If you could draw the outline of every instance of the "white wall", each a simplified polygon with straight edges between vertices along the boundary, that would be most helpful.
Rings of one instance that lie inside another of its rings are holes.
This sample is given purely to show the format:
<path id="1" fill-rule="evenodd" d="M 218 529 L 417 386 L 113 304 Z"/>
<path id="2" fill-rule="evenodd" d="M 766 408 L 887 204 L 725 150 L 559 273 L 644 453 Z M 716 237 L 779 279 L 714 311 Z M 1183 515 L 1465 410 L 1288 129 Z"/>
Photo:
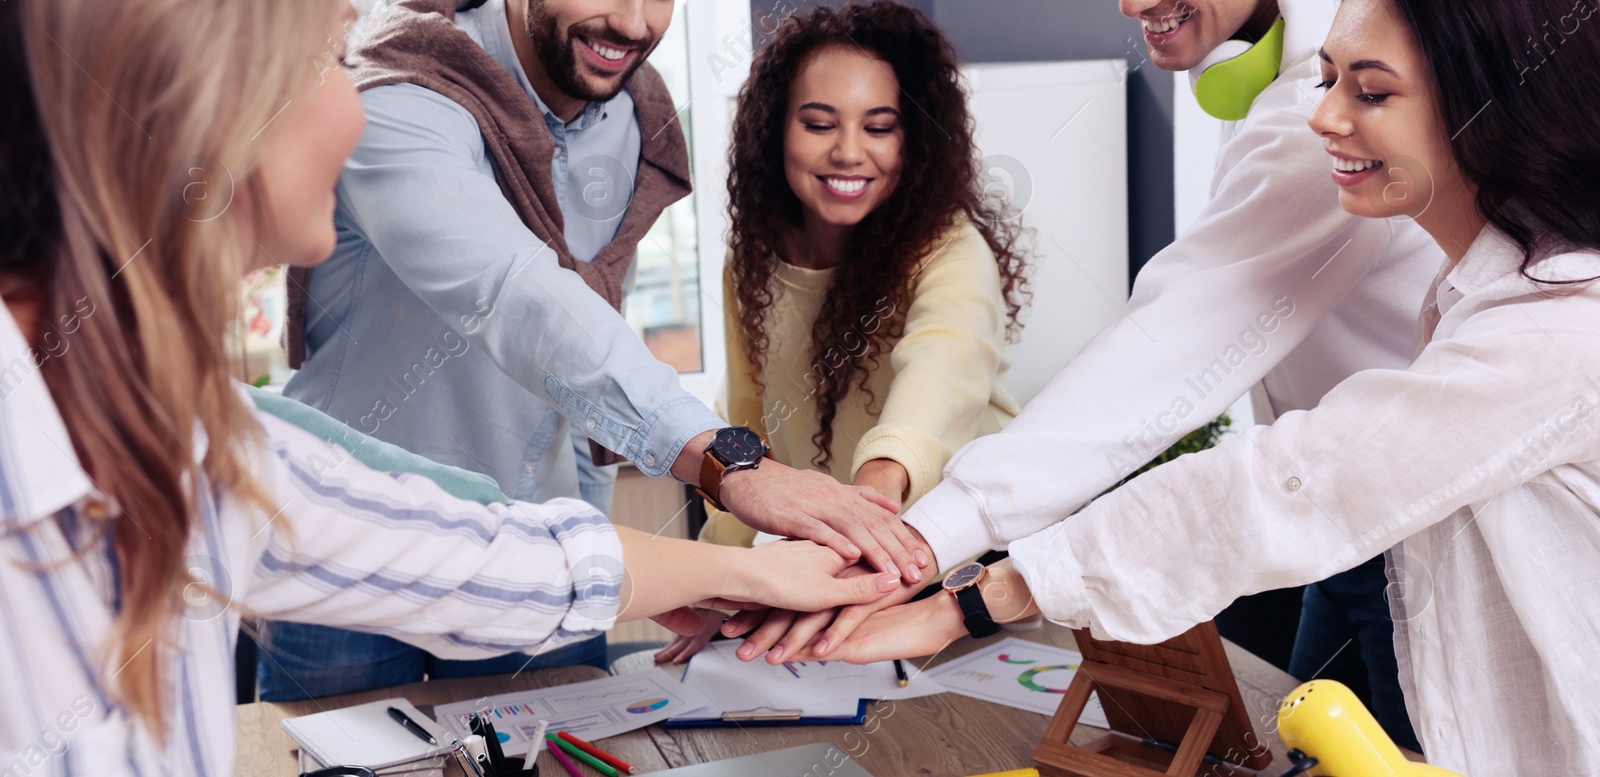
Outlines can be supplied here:
<path id="1" fill-rule="evenodd" d="M 1021 403 L 1027 401 L 1100 330 L 1125 314 L 1128 284 L 1127 150 L 1125 64 L 1121 59 L 1092 61 L 973 65 L 966 72 L 989 191 L 1008 199 L 1025 227 L 1033 231 L 1037 250 L 1031 280 L 1033 299 L 1021 341 L 1007 349 L 1012 363 L 1007 386 Z"/>

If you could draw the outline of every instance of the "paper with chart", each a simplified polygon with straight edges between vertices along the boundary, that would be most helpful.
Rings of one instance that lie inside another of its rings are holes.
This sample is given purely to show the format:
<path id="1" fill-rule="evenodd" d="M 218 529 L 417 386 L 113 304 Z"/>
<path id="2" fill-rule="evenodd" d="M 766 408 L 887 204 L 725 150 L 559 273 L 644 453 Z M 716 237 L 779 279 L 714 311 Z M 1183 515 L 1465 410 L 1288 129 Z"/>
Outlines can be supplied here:
<path id="1" fill-rule="evenodd" d="M 564 730 L 591 741 L 626 733 L 692 710 L 706 707 L 711 703 L 694 685 L 680 684 L 672 675 L 653 669 L 645 671 L 572 684 L 504 694 L 437 706 L 434 711 L 437 721 L 463 737 L 469 733 L 464 719 L 469 712 L 478 711 L 493 724 L 507 755 L 527 754 L 538 719 L 548 720 L 551 732 Z"/>
<path id="2" fill-rule="evenodd" d="M 691 660 L 684 676 L 684 685 L 694 687 L 711 700 L 711 706 L 720 712 L 744 712 L 763 709 L 778 710 L 809 710 L 825 703 L 860 700 L 900 700 L 939 693 L 946 690 L 926 674 L 916 674 L 914 666 L 907 666 L 913 674 L 907 687 L 899 688 L 891 661 L 858 666 L 836 661 L 793 662 L 771 665 L 760 659 L 749 662 L 741 662 L 733 652 L 743 643 L 738 640 L 712 642 Z"/>
<path id="3" fill-rule="evenodd" d="M 964 656 L 928 670 L 928 674 L 939 681 L 948 691 L 1046 715 L 1054 714 L 1082 659 L 1080 654 L 1050 645 L 1044 645 L 1013 637 L 1007 637 Z M 1096 694 L 1091 694 L 1080 722 L 1105 729 L 1109 726 Z"/>

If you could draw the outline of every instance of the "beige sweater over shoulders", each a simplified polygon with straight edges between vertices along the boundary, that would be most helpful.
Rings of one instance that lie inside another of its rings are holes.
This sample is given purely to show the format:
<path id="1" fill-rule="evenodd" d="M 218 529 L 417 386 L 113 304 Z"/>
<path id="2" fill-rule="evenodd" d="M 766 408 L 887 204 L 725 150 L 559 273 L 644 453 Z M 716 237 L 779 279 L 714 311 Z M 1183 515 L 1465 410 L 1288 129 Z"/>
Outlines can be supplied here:
<path id="1" fill-rule="evenodd" d="M 938 482 L 945 464 L 955 451 L 978 436 L 998 432 L 1019 410 L 1005 387 L 1006 308 L 996 258 L 976 228 L 964 221 L 925 259 L 906 312 L 905 332 L 870 375 L 873 402 L 857 388 L 840 403 L 835 419 L 830 475 L 847 484 L 865 462 L 879 458 L 893 459 L 908 471 L 907 508 Z M 835 273 L 850 269 L 811 270 L 780 263 L 772 281 L 777 287 L 767 323 L 770 347 L 765 364 L 764 389 L 754 385 L 746 356 L 750 341 L 740 327 L 730 276 L 723 276 L 727 370 L 717 409 L 731 424 L 747 426 L 765 435 L 777 461 L 798 468 L 813 468 L 818 449 L 811 439 L 819 426 L 812 368 L 812 327 Z M 756 532 L 727 514 L 713 509 L 700 539 L 724 544 L 749 545 Z M 864 338 L 886 323 L 870 316 L 856 328 Z M 848 335 L 837 347 L 841 356 L 862 344 Z"/>

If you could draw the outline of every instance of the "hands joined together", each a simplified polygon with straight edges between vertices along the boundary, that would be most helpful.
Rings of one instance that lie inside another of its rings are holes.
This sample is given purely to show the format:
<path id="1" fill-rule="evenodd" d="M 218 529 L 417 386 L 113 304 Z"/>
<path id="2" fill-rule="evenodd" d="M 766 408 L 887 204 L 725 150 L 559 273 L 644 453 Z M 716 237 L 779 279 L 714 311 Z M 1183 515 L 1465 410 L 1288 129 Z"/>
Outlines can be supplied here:
<path id="1" fill-rule="evenodd" d="M 655 656 L 657 662 L 685 663 L 719 633 L 727 637 L 747 636 L 736 655 L 747 662 L 765 654 L 767 662 L 775 664 L 788 660 L 838 660 L 861 663 L 935 653 L 965 632 L 954 598 L 941 594 L 913 604 L 906 604 L 924 584 L 912 584 L 875 571 L 864 563 L 853 563 L 808 540 L 787 540 L 758 546 L 751 554 L 764 554 L 762 567 L 776 589 L 751 601 L 707 600 L 654 618 L 679 636 Z M 822 604 L 823 598 L 797 591 L 820 571 L 831 575 L 844 591 L 859 591 L 861 596 L 842 605 Z M 817 563 L 817 549 L 833 556 L 810 570 L 799 570 L 790 557 L 800 565 Z M 785 569 L 799 574 L 794 578 L 783 577 Z"/>
<path id="2" fill-rule="evenodd" d="M 732 474 L 724 483 L 724 502 L 740 519 L 759 530 L 797 539 L 758 546 L 753 552 L 763 559 L 763 577 L 774 589 L 745 603 L 727 600 L 704 601 L 654 619 L 680 636 L 656 655 L 656 662 L 684 663 L 716 636 L 747 636 L 736 654 L 746 662 L 764 654 L 768 662 L 828 659 L 857 663 L 932 654 L 966 632 L 954 597 L 941 594 L 913 604 L 906 603 L 937 576 L 932 551 L 921 536 L 897 516 L 904 489 L 904 469 L 873 466 L 868 463 L 855 485 L 845 486 L 822 473 L 772 466 Z M 843 603 L 822 601 L 826 596 L 806 596 L 818 571 L 832 576 L 834 582 L 862 596 Z M 796 565 L 816 564 L 806 571 Z M 806 600 L 801 607 L 790 601 Z"/>

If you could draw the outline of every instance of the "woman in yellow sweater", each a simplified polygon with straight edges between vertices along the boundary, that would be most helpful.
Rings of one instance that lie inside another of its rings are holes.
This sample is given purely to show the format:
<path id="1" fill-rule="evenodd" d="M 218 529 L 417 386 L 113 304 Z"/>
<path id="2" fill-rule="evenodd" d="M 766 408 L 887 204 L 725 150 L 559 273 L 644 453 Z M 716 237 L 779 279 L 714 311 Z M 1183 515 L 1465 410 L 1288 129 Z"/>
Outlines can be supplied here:
<path id="1" fill-rule="evenodd" d="M 935 486 L 950 455 L 977 436 L 998 431 L 1019 409 L 1005 388 L 1006 345 L 1026 296 L 1020 228 L 1003 201 L 985 199 L 973 129 L 955 53 L 939 30 L 922 14 L 890 1 L 824 8 L 787 19 L 755 59 L 736 108 L 730 178 L 731 245 L 724 282 L 727 376 L 719 408 L 729 422 L 763 432 L 777 461 L 799 468 L 814 467 L 907 506 Z M 714 508 L 700 540 L 749 546 L 757 532 Z M 685 660 L 700 644 L 682 639 L 658 654 L 658 660 Z M 716 628 L 709 614 L 703 635 Z"/>

